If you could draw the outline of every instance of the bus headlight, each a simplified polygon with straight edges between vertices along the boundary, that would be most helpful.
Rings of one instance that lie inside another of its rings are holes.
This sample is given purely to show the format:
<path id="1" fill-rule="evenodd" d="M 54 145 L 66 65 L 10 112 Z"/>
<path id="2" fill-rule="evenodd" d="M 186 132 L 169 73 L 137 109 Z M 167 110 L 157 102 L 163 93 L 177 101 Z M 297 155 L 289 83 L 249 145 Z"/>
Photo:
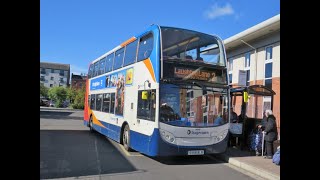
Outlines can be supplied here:
<path id="1" fill-rule="evenodd" d="M 163 139 L 168 142 L 174 144 L 175 144 L 175 138 L 172 134 L 167 131 L 163 130 L 160 130 L 160 134 L 162 138 Z"/>
<path id="2" fill-rule="evenodd" d="M 228 133 L 228 129 L 226 130 L 224 130 L 219 133 L 215 134 L 214 133 L 213 131 L 211 134 L 213 141 L 214 144 L 221 142 L 226 137 Z"/>

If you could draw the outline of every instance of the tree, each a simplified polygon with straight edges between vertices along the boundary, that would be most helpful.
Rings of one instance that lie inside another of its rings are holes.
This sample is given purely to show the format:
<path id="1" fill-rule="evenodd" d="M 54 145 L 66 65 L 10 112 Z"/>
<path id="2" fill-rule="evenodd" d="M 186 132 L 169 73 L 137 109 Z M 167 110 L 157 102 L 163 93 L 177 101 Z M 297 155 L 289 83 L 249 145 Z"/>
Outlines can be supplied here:
<path id="1" fill-rule="evenodd" d="M 76 95 L 74 100 L 74 104 L 73 102 L 72 106 L 75 110 L 76 109 L 84 109 L 85 93 L 85 89 L 84 87 L 81 89 L 76 90 Z"/>
<path id="2" fill-rule="evenodd" d="M 48 92 L 49 98 L 55 101 L 55 107 L 61 107 L 63 106 L 63 102 L 66 100 L 67 96 L 67 89 L 61 86 L 62 87 L 56 87 L 50 88 Z"/>
<path id="3" fill-rule="evenodd" d="M 44 97 L 48 97 L 48 88 L 43 85 L 44 84 L 40 82 L 40 95 Z"/>
<path id="4" fill-rule="evenodd" d="M 70 101 L 70 103 L 73 103 L 75 98 L 76 98 L 77 93 L 78 93 L 76 89 L 70 87 L 68 88 L 67 89 L 67 99 L 71 100 Z"/>

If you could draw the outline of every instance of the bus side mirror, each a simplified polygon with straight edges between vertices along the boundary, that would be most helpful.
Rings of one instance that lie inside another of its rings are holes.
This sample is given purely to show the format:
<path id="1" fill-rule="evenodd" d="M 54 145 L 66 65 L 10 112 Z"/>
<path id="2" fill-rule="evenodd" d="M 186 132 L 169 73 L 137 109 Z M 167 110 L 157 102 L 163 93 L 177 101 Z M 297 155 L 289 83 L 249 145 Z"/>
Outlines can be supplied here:
<path id="1" fill-rule="evenodd" d="M 247 92 L 244 92 L 243 95 L 243 99 L 245 103 L 249 101 L 248 100 L 250 99 L 250 97 Z"/>
<path id="2" fill-rule="evenodd" d="M 148 91 L 142 91 L 142 97 L 141 95 L 142 99 L 143 100 L 148 100 Z"/>

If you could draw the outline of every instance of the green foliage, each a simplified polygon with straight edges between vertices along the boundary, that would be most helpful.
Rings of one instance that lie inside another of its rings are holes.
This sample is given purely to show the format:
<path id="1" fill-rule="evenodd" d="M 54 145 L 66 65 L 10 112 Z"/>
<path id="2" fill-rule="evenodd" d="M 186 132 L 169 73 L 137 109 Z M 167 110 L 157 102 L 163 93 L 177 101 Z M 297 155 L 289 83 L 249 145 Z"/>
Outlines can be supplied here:
<path id="1" fill-rule="evenodd" d="M 48 94 L 49 98 L 55 102 L 55 107 L 63 107 L 63 103 L 66 99 L 70 100 L 71 106 L 72 108 L 77 109 L 84 109 L 85 95 L 85 87 L 81 88 L 83 89 L 65 88 L 61 86 L 62 87 L 54 87 L 49 89 Z"/>
<path id="2" fill-rule="evenodd" d="M 49 89 L 48 94 L 49 98 L 54 101 L 55 101 L 55 106 L 58 107 L 62 107 L 63 101 L 65 101 L 67 97 L 67 89 L 61 86 L 62 87 L 54 87 Z"/>
<path id="3" fill-rule="evenodd" d="M 70 101 L 70 103 L 73 103 L 76 97 L 77 93 L 78 93 L 76 89 L 69 87 L 71 88 L 67 88 L 67 99 L 71 100 Z"/>
<path id="4" fill-rule="evenodd" d="M 40 82 L 40 95 L 44 97 L 48 97 L 48 88 L 46 87 Z"/>
<path id="5" fill-rule="evenodd" d="M 75 109 L 84 109 L 85 93 L 85 88 L 80 89 L 75 91 L 77 92 L 73 103 L 72 102 L 72 107 Z"/>

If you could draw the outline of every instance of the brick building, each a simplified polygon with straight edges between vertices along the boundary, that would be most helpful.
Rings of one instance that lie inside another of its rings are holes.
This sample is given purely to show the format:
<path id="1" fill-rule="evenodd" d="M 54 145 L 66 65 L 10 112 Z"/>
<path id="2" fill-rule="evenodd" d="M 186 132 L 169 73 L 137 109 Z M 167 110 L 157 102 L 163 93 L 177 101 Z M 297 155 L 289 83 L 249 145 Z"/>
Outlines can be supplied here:
<path id="1" fill-rule="evenodd" d="M 72 73 L 71 78 L 71 88 L 80 89 L 81 89 L 81 88 L 86 86 L 86 82 L 87 76 L 83 75 L 85 74 L 77 75 Z"/>
<path id="2" fill-rule="evenodd" d="M 277 94 L 274 96 L 273 107 L 273 111 L 276 118 L 278 132 L 280 135 L 280 14 L 279 14 L 271 18 L 245 30 L 235 35 L 224 40 L 228 62 L 229 74 L 231 83 L 235 88 L 239 83 L 239 71 L 246 71 L 246 85 L 250 85 L 259 84 L 264 85 L 272 89 Z M 264 109 L 271 107 L 271 97 L 256 97 L 252 96 L 248 103 L 247 116 L 257 118 L 262 118 Z M 234 105 L 236 114 L 240 114 L 241 97 L 239 97 Z"/>

